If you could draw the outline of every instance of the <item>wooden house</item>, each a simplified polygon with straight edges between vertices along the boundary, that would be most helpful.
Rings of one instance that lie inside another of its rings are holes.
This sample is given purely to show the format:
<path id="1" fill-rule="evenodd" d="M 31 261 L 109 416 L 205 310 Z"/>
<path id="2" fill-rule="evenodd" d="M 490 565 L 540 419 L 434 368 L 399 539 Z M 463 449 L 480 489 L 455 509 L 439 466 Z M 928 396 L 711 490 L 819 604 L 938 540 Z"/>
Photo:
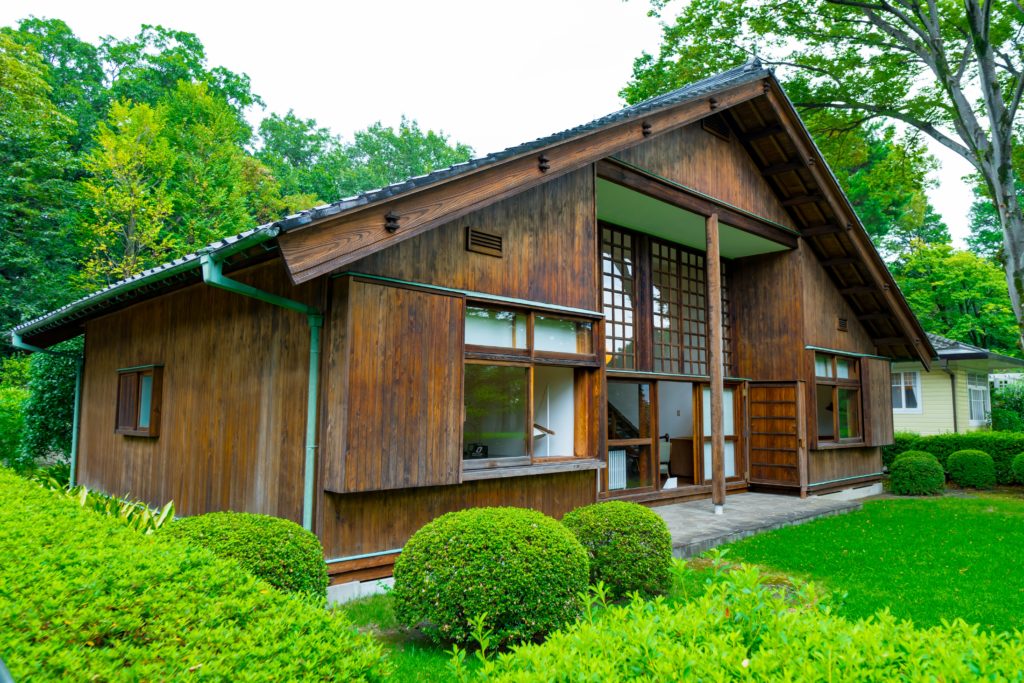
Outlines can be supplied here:
<path id="1" fill-rule="evenodd" d="M 775 77 L 756 61 L 565 132 L 264 225 L 127 280 L 16 328 L 15 343 L 35 351 L 84 332 L 85 345 L 73 471 L 82 484 L 158 504 L 172 499 L 183 515 L 230 509 L 288 517 L 318 533 L 335 581 L 387 575 L 396 554 L 415 530 L 441 513 L 475 505 L 531 506 L 555 516 L 597 500 L 617 498 L 655 505 L 706 496 L 719 507 L 728 494 L 755 489 L 805 495 L 878 482 L 882 467 L 879 447 L 891 441 L 890 358 L 929 364 L 934 351 Z"/>

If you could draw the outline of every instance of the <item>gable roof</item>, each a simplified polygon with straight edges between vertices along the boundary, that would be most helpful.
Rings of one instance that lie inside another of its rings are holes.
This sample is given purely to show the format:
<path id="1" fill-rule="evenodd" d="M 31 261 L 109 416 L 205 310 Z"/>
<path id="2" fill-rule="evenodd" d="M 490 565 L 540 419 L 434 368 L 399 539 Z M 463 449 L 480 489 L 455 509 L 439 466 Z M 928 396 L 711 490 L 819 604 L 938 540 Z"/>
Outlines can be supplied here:
<path id="1" fill-rule="evenodd" d="M 877 345 L 879 352 L 895 358 L 913 358 L 928 366 L 935 353 L 836 180 L 771 71 L 756 60 L 597 119 L 586 124 L 437 171 L 304 211 L 215 243 L 202 250 L 117 283 L 45 315 L 18 325 L 13 332 L 41 346 L 77 335 L 83 320 L 191 281 L 198 281 L 199 255 L 207 250 L 240 255 L 257 245 L 280 248 L 293 281 L 302 283 L 497 201 L 665 133 L 714 114 L 721 114 L 734 132 Z"/>
<path id="2" fill-rule="evenodd" d="M 978 360 L 986 360 L 993 361 L 1001 367 L 1024 367 L 1024 359 L 1015 358 L 993 352 L 986 349 L 959 341 L 954 340 L 932 333 L 928 333 L 928 337 L 940 360 L 949 361 Z"/>

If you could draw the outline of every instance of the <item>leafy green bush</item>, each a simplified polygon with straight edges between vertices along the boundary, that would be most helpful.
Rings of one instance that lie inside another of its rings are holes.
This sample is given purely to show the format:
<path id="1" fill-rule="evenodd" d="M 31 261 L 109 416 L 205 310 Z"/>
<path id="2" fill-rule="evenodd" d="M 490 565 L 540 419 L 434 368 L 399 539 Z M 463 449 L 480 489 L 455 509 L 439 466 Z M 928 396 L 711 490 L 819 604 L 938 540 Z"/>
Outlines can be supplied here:
<path id="1" fill-rule="evenodd" d="M 1017 432 L 1024 432 L 1024 383 L 1015 382 L 992 391 L 991 398 L 991 421 L 993 430 Z"/>
<path id="2" fill-rule="evenodd" d="M 912 432 L 895 432 L 893 444 L 882 447 L 883 466 L 890 467 L 898 455 L 910 449 L 913 442 L 920 438 L 919 434 Z"/>
<path id="3" fill-rule="evenodd" d="M 1024 452 L 1014 457 L 1011 466 L 1013 476 L 1015 483 L 1024 484 Z"/>
<path id="4" fill-rule="evenodd" d="M 53 474 L 65 474 L 66 465 L 59 465 L 37 470 L 29 477 L 47 488 L 75 501 L 82 506 L 100 514 L 120 520 L 130 528 L 144 534 L 151 534 L 173 520 L 174 516 L 174 502 L 169 502 L 161 508 L 155 509 L 140 501 L 136 501 L 126 497 L 120 498 L 95 490 L 91 490 L 84 486 L 69 487 L 63 482 L 54 477 Z"/>
<path id="5" fill-rule="evenodd" d="M 29 395 L 25 404 L 24 437 L 22 444 L 22 457 L 25 464 L 30 465 L 40 459 L 55 456 L 68 460 L 70 453 L 76 371 L 82 351 L 82 341 L 80 337 L 52 347 L 62 355 L 36 353 L 31 356 L 28 384 Z"/>
<path id="6" fill-rule="evenodd" d="M 0 467 L 0 634 L 0 655 L 17 681 L 130 681 L 209 680 L 214 681 L 331 680 L 384 681 L 391 672 L 380 645 L 369 635 L 358 634 L 344 617 L 274 589 L 212 553 L 163 534 L 144 536 Z"/>
<path id="7" fill-rule="evenodd" d="M 930 495 L 941 492 L 944 488 L 945 482 L 945 472 L 935 457 L 927 453 L 907 452 L 897 458 L 890 469 L 889 485 L 892 492 L 898 495 Z"/>
<path id="8" fill-rule="evenodd" d="M 910 621 L 898 621 L 887 612 L 854 623 L 837 615 L 833 604 L 812 585 L 798 583 L 788 592 L 766 583 L 755 568 L 742 568 L 713 583 L 702 597 L 677 605 L 660 598 L 652 602 L 635 600 L 627 605 L 586 610 L 584 619 L 566 630 L 550 635 L 543 644 L 525 645 L 499 657 L 488 657 L 472 671 L 465 664 L 465 653 L 456 651 L 452 664 L 460 680 L 485 680 L 491 683 L 547 681 L 623 681 L 728 680 L 761 681 L 889 680 L 918 681 L 1019 680 L 1022 634 L 989 633 L 958 620 L 928 629 L 916 629 Z"/>
<path id="9" fill-rule="evenodd" d="M 587 553 L 570 531 L 558 522 L 537 511 L 510 507 L 468 509 L 443 515 L 416 531 L 395 562 L 393 593 L 396 617 L 408 627 L 421 626 L 437 642 L 467 643 L 472 629 L 471 620 L 480 616 L 499 644 L 526 641 L 540 637 L 575 620 L 579 615 L 579 595 L 587 589 L 588 567 Z"/>
<path id="10" fill-rule="evenodd" d="M 224 558 L 236 561 L 247 571 L 279 589 L 313 597 L 321 601 L 325 599 L 328 580 L 322 547 L 315 535 L 290 520 L 263 515 L 225 511 L 183 518 L 167 526 L 166 534 L 201 546 Z"/>
<path id="11" fill-rule="evenodd" d="M 1013 484 L 1013 476 L 1011 465 L 1013 458 L 1019 453 L 1024 452 L 1024 433 L 984 431 L 955 434 L 941 434 L 921 437 L 912 443 L 912 449 L 925 451 L 935 455 L 948 472 L 947 459 L 953 453 L 960 450 L 980 450 L 990 455 L 994 461 L 997 484 Z"/>
<path id="12" fill-rule="evenodd" d="M 947 467 L 951 480 L 962 487 L 985 489 L 993 487 L 997 481 L 993 459 L 985 452 L 978 450 L 961 450 L 950 455 L 947 461 Z"/>
<path id="13" fill-rule="evenodd" d="M 28 391 L 14 387 L 0 387 L 0 464 L 12 467 L 16 467 L 21 464 L 21 446 L 24 427 L 24 405 L 28 396 Z"/>
<path id="14" fill-rule="evenodd" d="M 907 456 L 925 456 L 930 458 L 936 462 L 938 462 L 935 456 L 929 453 L 924 451 L 914 450 L 907 450 L 902 452 L 895 457 L 894 462 L 899 460 Z"/>
<path id="15" fill-rule="evenodd" d="M 622 597 L 635 591 L 646 597 L 664 593 L 669 589 L 672 558 L 671 536 L 663 519 L 650 509 L 635 503 L 620 501 L 610 501 L 582 507 L 572 511 L 563 518 L 562 522 L 576 537 L 587 551 L 590 558 L 590 583 L 603 582 L 612 597 Z"/>

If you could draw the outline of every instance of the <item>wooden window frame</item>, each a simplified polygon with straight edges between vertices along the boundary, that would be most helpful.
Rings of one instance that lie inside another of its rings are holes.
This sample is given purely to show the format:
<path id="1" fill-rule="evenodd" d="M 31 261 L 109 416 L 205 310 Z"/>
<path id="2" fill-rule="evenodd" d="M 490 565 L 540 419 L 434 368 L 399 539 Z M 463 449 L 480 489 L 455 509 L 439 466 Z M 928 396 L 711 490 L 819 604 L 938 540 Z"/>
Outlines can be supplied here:
<path id="1" fill-rule="evenodd" d="M 866 444 L 865 431 L 863 368 L 858 358 L 846 355 L 813 351 L 812 355 L 814 403 L 814 422 L 817 448 L 855 447 Z M 839 438 L 839 389 L 853 390 L 857 392 L 858 424 L 858 435 L 854 437 Z M 817 397 L 818 386 L 831 386 L 833 412 L 833 439 L 823 440 L 818 432 Z M 830 359 L 831 376 L 818 376 L 817 371 L 817 357 L 826 357 Z M 848 361 L 853 377 L 839 379 L 837 370 L 839 358 Z"/>
<path id="2" fill-rule="evenodd" d="M 465 344 L 464 365 L 491 365 L 527 368 L 526 424 L 528 433 L 532 435 L 535 423 L 534 404 L 535 368 L 540 366 L 563 367 L 573 370 L 575 418 L 573 456 L 539 456 L 535 454 L 533 437 L 525 439 L 525 455 L 466 460 L 463 453 L 462 466 L 463 472 L 527 466 L 598 458 L 598 412 L 593 404 L 600 382 L 600 344 L 604 336 L 600 318 L 576 315 L 559 311 L 512 305 L 504 305 L 490 301 L 467 298 L 465 306 L 513 311 L 526 316 L 527 342 L 525 349 Z M 537 316 L 590 325 L 590 353 L 567 353 L 539 350 L 535 349 L 535 330 Z"/>
<path id="3" fill-rule="evenodd" d="M 163 365 L 145 365 L 117 370 L 118 384 L 117 399 L 115 413 L 115 433 L 126 436 L 155 438 L 159 436 L 162 401 L 162 383 Z M 139 394 L 142 383 L 142 377 L 151 377 L 150 394 L 150 404 L 148 426 L 140 427 L 141 419 Z M 124 412 L 130 412 L 133 417 L 122 419 Z M 130 390 L 130 394 L 125 391 Z"/>
<path id="4" fill-rule="evenodd" d="M 604 234 L 607 229 L 630 237 L 633 270 L 632 289 L 633 362 L 631 366 L 614 363 L 624 354 L 610 354 L 605 350 L 608 371 L 617 373 L 642 372 L 674 376 L 708 378 L 709 310 L 706 253 L 687 246 L 623 227 L 606 221 L 600 221 L 599 253 L 603 278 L 605 261 L 604 248 L 607 243 Z M 655 269 L 654 258 L 666 259 L 663 253 L 655 254 L 654 245 L 675 250 L 678 258 L 676 275 L 680 286 L 676 303 L 679 309 L 673 317 L 681 323 L 679 331 L 679 358 L 669 365 L 679 367 L 679 373 L 656 369 L 655 351 L 666 346 L 655 341 L 654 317 L 655 299 L 653 289 Z M 723 359 L 726 377 L 736 377 L 739 369 L 735 367 L 736 352 L 734 348 L 736 333 L 725 274 L 728 270 L 728 260 L 722 258 L 723 344 Z M 701 282 L 703 290 L 696 293 L 682 287 L 687 282 Z M 686 305 L 689 297 L 700 297 L 703 308 Z M 704 346 L 687 346 L 686 338 L 702 339 Z M 701 281 L 689 276 L 691 270 L 700 270 Z M 610 320 L 606 323 L 606 330 L 611 330 L 616 321 Z M 606 288 L 602 281 L 602 297 L 612 291 Z M 692 317 L 695 311 L 702 312 L 702 320 Z M 602 337 L 600 348 L 606 349 L 607 339 Z M 693 330 L 689 329 L 700 323 L 703 329 Z M 611 308 L 605 308 L 606 319 Z"/>

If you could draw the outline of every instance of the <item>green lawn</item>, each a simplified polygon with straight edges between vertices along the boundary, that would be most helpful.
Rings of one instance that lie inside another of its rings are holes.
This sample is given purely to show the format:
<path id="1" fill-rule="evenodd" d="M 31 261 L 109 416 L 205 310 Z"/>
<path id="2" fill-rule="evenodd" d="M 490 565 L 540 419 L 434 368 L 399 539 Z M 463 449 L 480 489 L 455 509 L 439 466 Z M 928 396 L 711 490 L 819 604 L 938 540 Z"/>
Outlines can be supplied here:
<path id="1" fill-rule="evenodd" d="M 990 495 L 971 497 L 946 497 L 938 499 L 902 499 L 867 502 L 861 511 L 759 535 L 728 546 L 726 559 L 761 565 L 780 572 L 818 581 L 846 595 L 842 612 L 849 617 L 864 617 L 886 607 L 895 615 L 926 627 L 959 617 L 993 630 L 1024 628 L 1024 581 L 1020 570 L 1024 556 L 1024 500 L 1019 495 Z"/>

